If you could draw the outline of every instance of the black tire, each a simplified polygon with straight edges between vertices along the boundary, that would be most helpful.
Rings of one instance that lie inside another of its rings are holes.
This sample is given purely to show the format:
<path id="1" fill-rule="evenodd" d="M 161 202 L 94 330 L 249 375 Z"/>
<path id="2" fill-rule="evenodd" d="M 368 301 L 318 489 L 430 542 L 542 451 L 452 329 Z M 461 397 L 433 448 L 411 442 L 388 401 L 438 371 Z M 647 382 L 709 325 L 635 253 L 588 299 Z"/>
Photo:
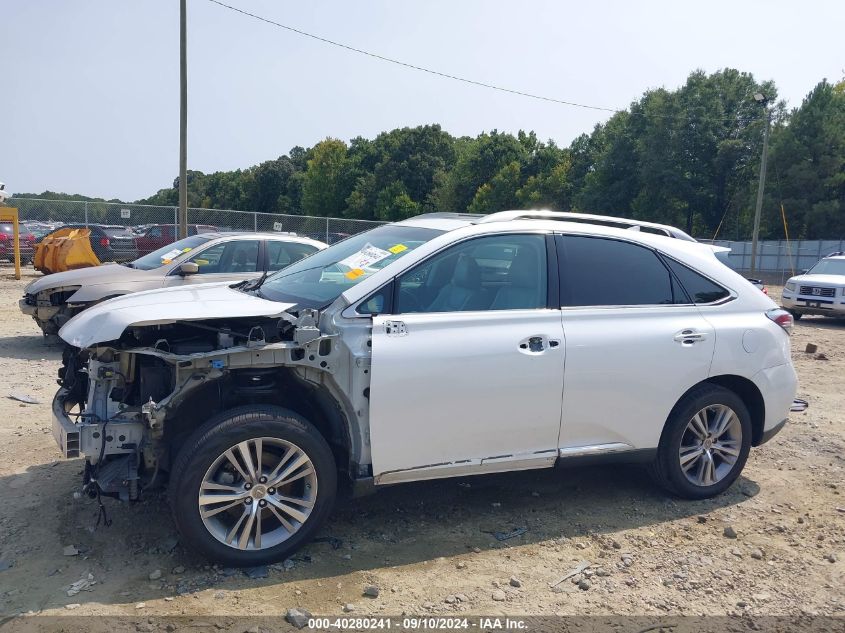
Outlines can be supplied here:
<path id="1" fill-rule="evenodd" d="M 212 418 L 189 437 L 181 447 L 170 475 L 168 495 L 174 520 L 186 546 L 211 560 L 227 566 L 246 567 L 269 564 L 283 560 L 300 547 L 309 542 L 331 512 L 336 495 L 337 481 L 337 469 L 331 449 L 316 428 L 300 415 L 284 408 L 267 405 L 246 405 L 226 411 Z M 294 445 L 304 452 L 313 464 L 318 483 L 316 500 L 309 516 L 291 536 L 277 545 L 258 550 L 241 550 L 220 541 L 205 527 L 199 510 L 198 495 L 203 478 L 215 460 L 227 450 L 240 442 L 263 437 L 277 438 Z"/>
<path id="2" fill-rule="evenodd" d="M 751 417 L 745 404 L 737 394 L 721 386 L 708 384 L 696 388 L 684 396 L 674 408 L 668 419 L 661 438 L 656 459 L 652 464 L 651 473 L 658 484 L 670 492 L 680 497 L 693 500 L 710 498 L 719 495 L 730 487 L 742 472 L 750 451 L 752 434 Z M 682 471 L 679 451 L 688 425 L 694 416 L 704 408 L 718 405 L 723 405 L 732 409 L 739 421 L 741 432 L 741 442 L 738 456 L 730 471 L 721 479 L 714 484 L 705 486 L 692 483 Z"/>
<path id="3" fill-rule="evenodd" d="M 794 317 L 792 318 L 796 321 L 800 320 L 803 316 L 803 313 L 791 311 L 790 314 Z"/>

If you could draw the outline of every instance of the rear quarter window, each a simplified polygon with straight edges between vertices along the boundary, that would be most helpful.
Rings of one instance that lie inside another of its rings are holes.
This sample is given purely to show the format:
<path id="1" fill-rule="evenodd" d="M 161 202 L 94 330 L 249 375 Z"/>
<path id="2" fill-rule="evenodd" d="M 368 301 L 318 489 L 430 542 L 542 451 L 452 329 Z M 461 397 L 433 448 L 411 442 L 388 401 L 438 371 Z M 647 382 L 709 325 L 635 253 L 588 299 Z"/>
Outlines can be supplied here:
<path id="1" fill-rule="evenodd" d="M 701 274 L 680 263 L 666 256 L 665 261 L 695 304 L 705 304 L 717 302 L 727 298 L 731 295 L 728 290 L 712 281 Z"/>

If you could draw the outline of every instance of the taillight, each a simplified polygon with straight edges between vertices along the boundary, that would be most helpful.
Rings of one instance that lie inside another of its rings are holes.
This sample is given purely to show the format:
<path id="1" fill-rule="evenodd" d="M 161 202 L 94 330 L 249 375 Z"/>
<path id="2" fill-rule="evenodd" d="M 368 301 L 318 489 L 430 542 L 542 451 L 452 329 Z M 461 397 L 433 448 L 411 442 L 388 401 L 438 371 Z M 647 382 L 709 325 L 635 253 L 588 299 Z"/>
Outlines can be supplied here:
<path id="1" fill-rule="evenodd" d="M 766 312 L 767 317 L 785 330 L 788 334 L 792 333 L 794 322 L 793 316 L 785 310 L 777 308 Z"/>
<path id="2" fill-rule="evenodd" d="M 8 241 L 9 238 L 8 237 L 5 233 L 0 233 L 0 241 Z"/>
<path id="3" fill-rule="evenodd" d="M 104 237 L 100 239 L 100 245 L 104 247 L 109 247 L 110 243 L 109 239 Z"/>

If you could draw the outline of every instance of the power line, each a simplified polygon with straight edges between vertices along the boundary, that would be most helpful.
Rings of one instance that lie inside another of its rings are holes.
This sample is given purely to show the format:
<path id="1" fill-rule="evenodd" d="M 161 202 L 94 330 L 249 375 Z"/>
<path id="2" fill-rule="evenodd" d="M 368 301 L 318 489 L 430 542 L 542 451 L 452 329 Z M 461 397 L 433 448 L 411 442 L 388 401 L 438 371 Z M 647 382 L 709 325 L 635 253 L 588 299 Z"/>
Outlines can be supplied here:
<path id="1" fill-rule="evenodd" d="M 310 39 L 365 56 L 413 70 L 475 86 L 546 102 L 615 114 L 625 113 L 630 116 L 640 116 L 654 118 L 674 119 L 683 116 L 683 112 L 678 112 L 671 114 L 651 114 L 574 102 L 536 94 L 501 86 L 448 73 L 421 66 L 382 55 L 311 33 L 273 20 L 225 3 L 219 0 L 207 0 L 214 4 L 259 21 Z M 735 116 L 716 119 L 718 121 L 739 124 L 751 122 L 755 119 L 741 118 L 738 111 Z"/>
<path id="2" fill-rule="evenodd" d="M 578 103 L 535 94 L 500 86 L 443 72 L 402 61 L 358 48 L 301 30 L 246 11 L 217 0 L 207 0 L 212 3 L 260 21 L 321 42 L 366 56 L 396 65 L 437 76 L 468 84 L 543 101 L 581 108 L 614 113 L 624 112 L 622 110 L 599 106 Z"/>

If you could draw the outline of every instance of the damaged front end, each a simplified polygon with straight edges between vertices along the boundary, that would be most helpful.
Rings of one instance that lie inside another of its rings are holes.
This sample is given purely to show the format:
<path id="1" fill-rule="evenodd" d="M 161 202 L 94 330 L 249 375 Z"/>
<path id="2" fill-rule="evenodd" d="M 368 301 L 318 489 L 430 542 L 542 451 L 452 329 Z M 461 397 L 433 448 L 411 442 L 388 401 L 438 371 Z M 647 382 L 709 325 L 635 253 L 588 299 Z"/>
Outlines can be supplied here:
<path id="1" fill-rule="evenodd" d="M 329 389 L 340 358 L 334 336 L 322 334 L 317 326 L 318 311 L 304 310 L 297 314 L 171 322 L 128 327 L 117 340 L 99 343 L 84 349 L 68 346 L 59 373 L 60 388 L 53 401 L 53 434 L 65 458 L 86 457 L 83 493 L 95 499 L 101 495 L 135 501 L 143 490 L 163 482 L 179 448 L 196 429 L 220 412 L 247 403 L 287 404 L 298 401 L 297 409 L 310 408 L 314 418 L 325 419 L 330 443 L 345 444 L 341 411 L 336 400 L 312 395 Z"/>

